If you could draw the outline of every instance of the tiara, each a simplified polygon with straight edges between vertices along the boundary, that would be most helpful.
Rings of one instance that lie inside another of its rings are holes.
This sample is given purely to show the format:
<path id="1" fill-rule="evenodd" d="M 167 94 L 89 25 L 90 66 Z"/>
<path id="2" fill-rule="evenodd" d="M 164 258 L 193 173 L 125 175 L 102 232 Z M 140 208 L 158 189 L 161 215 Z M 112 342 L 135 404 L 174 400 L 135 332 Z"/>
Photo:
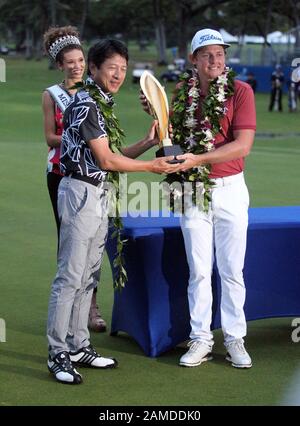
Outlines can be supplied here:
<path id="1" fill-rule="evenodd" d="M 58 53 L 64 48 L 69 45 L 78 45 L 80 46 L 81 44 L 79 40 L 76 36 L 69 35 L 58 38 L 55 42 L 51 44 L 48 50 L 50 56 L 55 60 Z"/>

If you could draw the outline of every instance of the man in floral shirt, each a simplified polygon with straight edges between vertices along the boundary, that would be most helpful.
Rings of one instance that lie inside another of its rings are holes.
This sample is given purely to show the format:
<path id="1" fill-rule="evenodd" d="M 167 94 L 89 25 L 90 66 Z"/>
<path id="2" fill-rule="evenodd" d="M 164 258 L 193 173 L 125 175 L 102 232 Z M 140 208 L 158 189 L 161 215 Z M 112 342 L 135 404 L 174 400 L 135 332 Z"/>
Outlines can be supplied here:
<path id="1" fill-rule="evenodd" d="M 106 181 L 107 171 L 144 171 L 158 173 L 167 173 L 173 171 L 175 166 L 168 163 L 173 157 L 162 158 L 149 161 L 141 161 L 133 159 L 157 143 L 155 122 L 145 138 L 133 145 L 122 149 L 122 155 L 111 150 L 112 146 L 120 142 L 113 137 L 121 134 L 121 129 L 117 130 L 118 123 L 112 111 L 112 94 L 117 93 L 124 81 L 126 75 L 128 59 L 127 49 L 121 42 L 114 40 L 105 40 L 98 43 L 90 49 L 88 56 L 89 72 L 92 78 L 90 93 L 85 87 L 76 93 L 73 100 L 66 110 L 64 117 L 64 131 L 62 136 L 61 167 L 65 174 L 59 186 L 58 197 L 58 211 L 61 222 L 57 273 L 52 285 L 49 304 L 47 333 L 49 349 L 48 369 L 60 383 L 80 384 L 83 376 L 75 369 L 74 364 L 101 369 L 117 367 L 117 360 L 99 355 L 90 343 L 88 328 L 88 315 L 95 281 L 92 276 L 100 269 L 108 226 L 108 206 Z M 113 120 L 115 126 L 109 126 Z"/>

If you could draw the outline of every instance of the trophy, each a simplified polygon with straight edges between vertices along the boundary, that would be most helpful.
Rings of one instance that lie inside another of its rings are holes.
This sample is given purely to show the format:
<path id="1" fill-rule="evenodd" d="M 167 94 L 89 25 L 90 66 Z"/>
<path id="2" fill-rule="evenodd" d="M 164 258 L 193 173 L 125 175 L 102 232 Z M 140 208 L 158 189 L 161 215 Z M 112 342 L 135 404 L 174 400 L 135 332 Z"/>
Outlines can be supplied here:
<path id="1" fill-rule="evenodd" d="M 181 163 L 185 160 L 179 160 L 175 157 L 184 153 L 179 145 L 173 145 L 169 136 L 168 125 L 169 127 L 169 111 L 168 100 L 164 89 L 159 82 L 149 71 L 145 70 L 140 77 L 140 84 L 142 91 L 148 102 L 150 109 L 150 113 L 154 119 L 158 120 L 158 132 L 160 141 L 159 145 L 159 149 L 156 153 L 156 157 L 173 156 L 175 158 L 167 162 L 172 164 Z"/>

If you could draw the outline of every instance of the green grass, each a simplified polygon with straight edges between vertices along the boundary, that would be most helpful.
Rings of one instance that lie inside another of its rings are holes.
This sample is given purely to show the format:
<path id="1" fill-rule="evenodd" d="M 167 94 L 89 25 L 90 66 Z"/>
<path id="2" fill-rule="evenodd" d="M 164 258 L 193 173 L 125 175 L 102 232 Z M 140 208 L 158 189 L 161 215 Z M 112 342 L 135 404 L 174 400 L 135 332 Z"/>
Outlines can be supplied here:
<path id="1" fill-rule="evenodd" d="M 56 231 L 45 182 L 46 147 L 42 129 L 41 94 L 43 89 L 61 78 L 60 72 L 47 70 L 47 61 L 33 62 L 11 59 L 7 62 L 7 83 L 0 83 L 1 112 L 0 117 L 0 157 L 1 167 L 0 208 L 1 217 L 0 228 L 0 280 L 1 284 L 0 317 L 5 319 L 7 328 L 7 343 L 0 343 L 0 405 L 237 405 L 270 405 L 279 403 L 299 364 L 299 349 L 297 344 L 291 343 L 291 318 L 249 322 L 247 344 L 255 365 L 249 372 L 236 370 L 225 364 L 221 332 L 216 331 L 215 361 L 194 369 L 183 369 L 176 366 L 183 349 L 177 348 L 155 359 L 147 358 L 133 339 L 123 333 L 114 339 L 107 334 L 92 336 L 93 344 L 106 355 L 114 355 L 119 361 L 120 367 L 114 371 L 84 370 L 85 385 L 77 387 L 67 387 L 56 383 L 49 375 L 46 368 L 47 347 L 45 329 L 50 285 L 55 273 Z M 253 206 L 299 205 L 299 137 L 284 136 L 280 138 L 257 137 L 251 154 L 247 160 L 247 179 Z M 138 86 L 132 85 L 129 77 L 117 98 L 117 113 L 126 132 L 128 141 L 133 142 L 143 136 L 151 121 L 139 108 Z M 299 114 L 279 113 L 267 113 L 268 96 L 257 94 L 258 133 L 278 133 L 287 134 L 299 132 Z M 110 267 L 105 257 L 99 298 L 104 317 L 110 322 L 113 295 Z M 149 182 L 160 177 L 144 174 L 132 174 L 129 180 L 142 179 Z M 150 158 L 155 154 L 153 149 L 143 157 Z"/>

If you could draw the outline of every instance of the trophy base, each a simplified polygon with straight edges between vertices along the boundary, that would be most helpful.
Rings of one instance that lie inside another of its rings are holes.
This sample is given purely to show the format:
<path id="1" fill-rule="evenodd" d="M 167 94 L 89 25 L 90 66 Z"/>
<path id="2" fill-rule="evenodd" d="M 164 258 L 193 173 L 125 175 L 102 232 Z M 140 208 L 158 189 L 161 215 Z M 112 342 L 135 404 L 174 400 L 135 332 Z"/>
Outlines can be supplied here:
<path id="1" fill-rule="evenodd" d="M 159 149 L 156 153 L 156 157 L 174 156 L 174 159 L 171 160 L 167 162 L 171 164 L 183 163 L 185 160 L 182 159 L 180 160 L 176 158 L 177 155 L 181 155 L 184 153 L 179 145 L 171 145 L 169 146 L 164 146 Z"/>

